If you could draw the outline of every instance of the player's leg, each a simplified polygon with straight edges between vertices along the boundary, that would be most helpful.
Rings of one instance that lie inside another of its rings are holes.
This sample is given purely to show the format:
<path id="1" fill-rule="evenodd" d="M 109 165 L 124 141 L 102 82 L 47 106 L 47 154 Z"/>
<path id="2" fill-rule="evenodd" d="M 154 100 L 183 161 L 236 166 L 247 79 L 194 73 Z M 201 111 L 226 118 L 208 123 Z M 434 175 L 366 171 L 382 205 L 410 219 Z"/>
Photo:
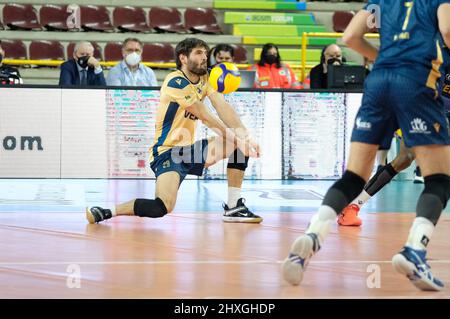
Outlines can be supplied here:
<path id="1" fill-rule="evenodd" d="M 425 183 L 425 187 L 419 198 L 416 209 L 417 214 L 410 231 L 408 239 L 402 251 L 394 256 L 392 261 L 394 266 L 397 271 L 407 276 L 416 287 L 423 290 L 440 290 L 444 287 L 443 283 L 432 275 L 430 268 L 426 261 L 426 249 L 442 211 L 445 207 L 450 196 L 450 146 L 436 145 L 431 146 L 418 146 L 414 148 L 416 160 L 422 169 Z"/>
<path id="2" fill-rule="evenodd" d="M 352 133 L 349 159 L 346 170 L 340 180 L 333 184 L 327 192 L 318 211 L 312 218 L 305 235 L 298 237 L 292 245 L 288 257 L 284 261 L 282 266 L 283 278 L 294 286 L 300 283 L 309 260 L 320 248 L 329 231 L 331 224 L 348 204 L 360 193 L 370 176 L 377 152 L 380 145 L 390 147 L 389 142 L 383 143 L 387 134 L 392 141 L 392 135 L 397 127 L 396 119 L 390 107 L 390 96 L 384 92 L 389 92 L 390 82 L 386 80 L 389 75 L 382 71 L 374 71 L 367 77 L 365 85 L 366 87 L 361 106 L 356 117 Z"/>
<path id="3" fill-rule="evenodd" d="M 298 285 L 301 281 L 303 277 L 303 273 L 309 258 L 319 250 L 323 242 L 329 231 L 330 226 L 337 216 L 361 191 L 370 175 L 374 163 L 378 145 L 367 144 L 356 142 L 351 142 L 350 153 L 347 169 L 340 180 L 333 184 L 333 186 L 328 190 L 318 211 L 312 218 L 305 235 L 298 237 L 292 245 L 288 258 L 283 263 L 283 275 L 286 281 L 294 285 Z"/>
<path id="4" fill-rule="evenodd" d="M 436 98 L 436 90 L 428 87 L 419 86 L 416 82 L 402 77 L 399 81 L 391 81 L 397 84 L 395 90 L 398 94 L 392 97 L 398 107 L 396 114 L 403 133 L 403 137 L 406 145 L 412 148 L 425 180 L 425 186 L 418 200 L 416 208 L 416 217 L 410 230 L 406 244 L 400 252 L 394 256 L 392 261 L 395 269 L 399 272 L 406 275 L 415 286 L 423 290 L 441 290 L 444 284 L 433 276 L 426 259 L 427 246 L 440 216 L 450 196 L 450 146 L 449 125 L 445 114 L 445 110 L 441 100 Z"/>
<path id="5" fill-rule="evenodd" d="M 116 205 L 115 208 L 110 209 L 106 209 L 96 206 L 87 208 L 86 213 L 86 217 L 90 223 L 97 223 L 113 217 L 123 215 L 144 217 L 155 218 L 159 218 L 164 216 L 172 211 L 175 205 L 180 181 L 180 176 L 178 172 L 172 171 L 160 175 L 157 177 L 156 184 L 155 199 L 151 199 L 137 198 L 121 204 Z"/>
<path id="6" fill-rule="evenodd" d="M 227 206 L 231 208 L 236 207 L 239 199 L 241 199 L 241 189 L 244 176 L 248 163 L 249 157 L 244 156 L 244 155 L 239 149 L 235 149 L 228 159 L 227 169 L 228 195 Z"/>
<path id="7" fill-rule="evenodd" d="M 208 167 L 228 157 L 235 152 L 236 148 L 233 143 L 225 141 L 219 137 L 215 137 L 208 140 L 208 152 L 205 167 Z M 223 220 L 227 222 L 260 223 L 263 219 L 261 217 L 252 213 L 245 205 L 243 199 L 239 197 L 235 206 L 230 208 L 225 203 L 224 210 Z M 239 172 L 232 173 L 232 185 L 237 186 L 241 185 L 243 177 L 243 172 L 241 173 L 239 169 L 233 169 L 239 171 Z"/>
<path id="8" fill-rule="evenodd" d="M 359 226 L 362 224 L 362 220 L 358 216 L 361 207 L 372 197 L 386 185 L 401 171 L 409 167 L 414 159 L 414 155 L 411 149 L 407 148 L 404 143 L 403 138 L 400 141 L 400 147 L 399 154 L 395 157 L 393 161 L 380 168 L 375 175 L 371 178 L 357 198 L 353 200 L 351 204 L 347 206 L 339 216 L 338 220 L 338 224 L 342 226 Z"/>

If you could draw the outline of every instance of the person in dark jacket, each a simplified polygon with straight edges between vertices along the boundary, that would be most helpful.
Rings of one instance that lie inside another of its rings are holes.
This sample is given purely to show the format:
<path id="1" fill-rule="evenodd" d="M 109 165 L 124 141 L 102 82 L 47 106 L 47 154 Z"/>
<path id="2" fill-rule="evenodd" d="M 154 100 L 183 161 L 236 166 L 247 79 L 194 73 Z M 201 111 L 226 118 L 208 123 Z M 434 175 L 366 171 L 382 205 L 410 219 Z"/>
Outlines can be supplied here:
<path id="1" fill-rule="evenodd" d="M 59 85 L 66 86 L 106 86 L 106 82 L 104 76 L 102 68 L 98 60 L 94 56 L 94 49 L 91 43 L 87 42 L 80 42 L 74 47 L 73 58 L 65 62 L 61 66 L 61 70 L 60 74 Z"/>

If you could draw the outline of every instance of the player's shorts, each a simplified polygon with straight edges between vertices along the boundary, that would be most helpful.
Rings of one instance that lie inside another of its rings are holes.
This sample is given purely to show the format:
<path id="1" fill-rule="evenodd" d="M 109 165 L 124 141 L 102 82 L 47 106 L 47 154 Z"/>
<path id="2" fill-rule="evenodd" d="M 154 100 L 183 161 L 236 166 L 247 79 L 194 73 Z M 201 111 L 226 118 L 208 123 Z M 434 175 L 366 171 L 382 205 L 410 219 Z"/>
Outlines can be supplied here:
<path id="1" fill-rule="evenodd" d="M 180 183 L 185 179 L 186 175 L 191 175 L 202 176 L 206 161 L 208 148 L 208 139 L 204 139 L 198 141 L 191 145 L 180 147 L 175 147 L 155 157 L 149 165 L 157 177 L 164 173 L 174 171 L 180 175 Z"/>
<path id="2" fill-rule="evenodd" d="M 365 89 L 361 107 L 358 112 L 355 121 L 351 141 L 380 145 L 380 149 L 389 149 L 393 134 L 400 127 L 402 131 L 402 136 L 407 147 L 436 144 L 450 145 L 450 134 L 448 121 L 442 99 L 435 97 L 436 92 L 432 89 L 424 86 L 411 79 L 396 73 L 392 70 L 379 69 L 371 72 L 365 82 Z"/>

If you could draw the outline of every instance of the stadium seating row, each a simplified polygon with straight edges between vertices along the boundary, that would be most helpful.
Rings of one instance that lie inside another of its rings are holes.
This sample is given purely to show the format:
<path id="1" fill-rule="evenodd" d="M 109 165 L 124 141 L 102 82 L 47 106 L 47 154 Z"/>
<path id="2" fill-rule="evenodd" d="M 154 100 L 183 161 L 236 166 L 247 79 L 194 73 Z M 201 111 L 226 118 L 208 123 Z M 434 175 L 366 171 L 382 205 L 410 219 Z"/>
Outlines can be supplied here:
<path id="1" fill-rule="evenodd" d="M 57 41 L 33 40 L 29 45 L 29 53 L 27 56 L 27 49 L 25 43 L 20 40 L 3 40 L 1 43 L 3 49 L 6 51 L 8 59 L 50 60 L 64 60 L 72 57 L 75 43 L 69 43 L 66 50 L 67 56 L 64 52 L 64 47 L 61 42 Z M 167 63 L 174 62 L 174 48 L 169 43 L 144 43 L 144 48 L 142 58 L 144 62 L 163 63 Z M 121 51 L 122 46 L 122 42 L 107 42 L 103 49 L 97 42 L 91 42 L 95 48 L 94 55 L 97 59 L 111 62 L 114 61 L 119 61 L 123 59 Z M 245 48 L 241 46 L 233 45 L 235 49 L 236 63 L 247 63 L 247 52 Z"/>
<path id="2" fill-rule="evenodd" d="M 170 32 L 178 33 L 195 32 L 214 34 L 222 33 L 214 12 L 211 8 L 187 8 L 184 13 L 184 24 L 181 13 L 177 8 L 159 7 L 152 7 L 149 11 L 148 16 L 149 24 L 143 7 L 126 6 L 122 7 L 115 7 L 113 11 L 113 19 L 111 20 L 109 10 L 104 6 L 89 5 L 85 6 L 74 6 L 51 4 L 45 4 L 38 10 L 30 4 L 19 4 L 11 3 L 3 6 L 3 25 L 13 30 L 40 30 L 44 28 L 49 31 L 63 31 L 74 30 L 114 32 L 116 30 L 123 32 Z"/>

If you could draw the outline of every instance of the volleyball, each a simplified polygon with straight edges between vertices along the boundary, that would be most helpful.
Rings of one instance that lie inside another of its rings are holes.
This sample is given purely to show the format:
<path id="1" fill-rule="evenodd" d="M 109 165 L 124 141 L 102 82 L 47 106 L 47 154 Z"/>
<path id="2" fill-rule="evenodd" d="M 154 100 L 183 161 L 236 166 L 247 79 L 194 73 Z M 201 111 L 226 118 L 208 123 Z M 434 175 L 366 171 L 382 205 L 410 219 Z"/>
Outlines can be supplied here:
<path id="1" fill-rule="evenodd" d="M 240 73 L 237 67 L 234 63 L 227 62 L 223 62 L 215 66 L 210 72 L 209 81 L 212 87 L 219 92 L 225 94 L 231 93 L 237 90 L 241 82 L 241 78 Z"/>

